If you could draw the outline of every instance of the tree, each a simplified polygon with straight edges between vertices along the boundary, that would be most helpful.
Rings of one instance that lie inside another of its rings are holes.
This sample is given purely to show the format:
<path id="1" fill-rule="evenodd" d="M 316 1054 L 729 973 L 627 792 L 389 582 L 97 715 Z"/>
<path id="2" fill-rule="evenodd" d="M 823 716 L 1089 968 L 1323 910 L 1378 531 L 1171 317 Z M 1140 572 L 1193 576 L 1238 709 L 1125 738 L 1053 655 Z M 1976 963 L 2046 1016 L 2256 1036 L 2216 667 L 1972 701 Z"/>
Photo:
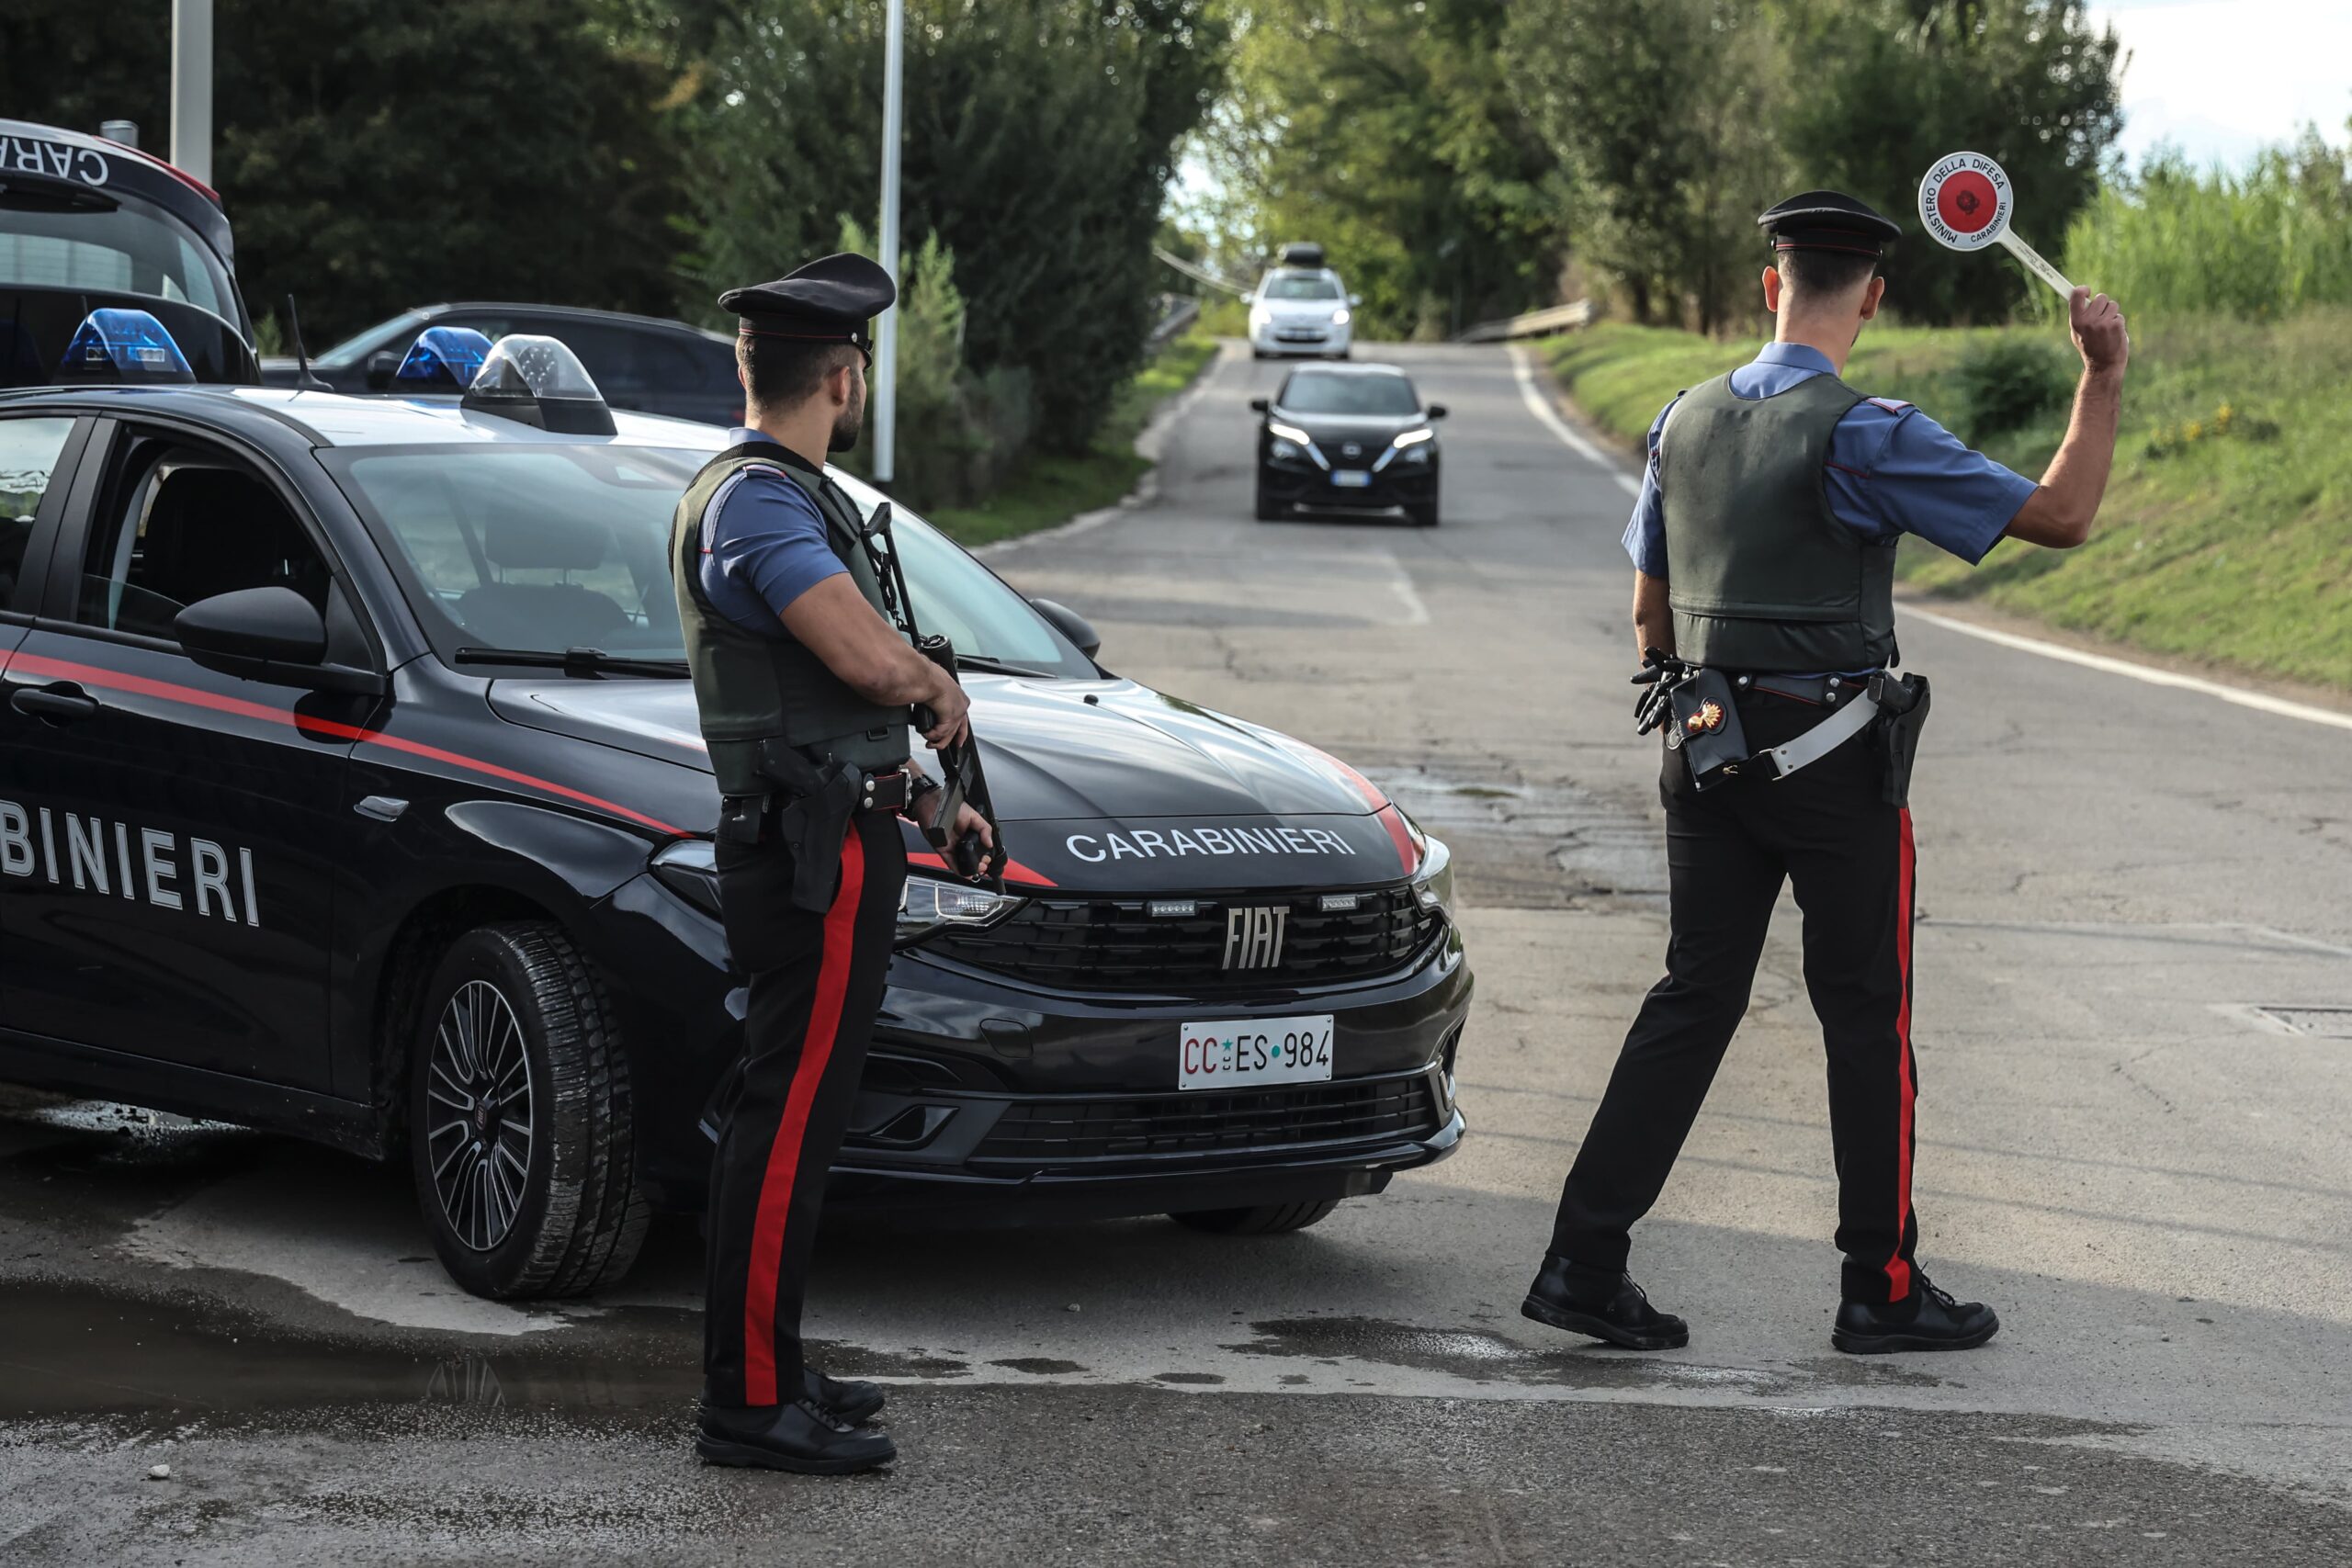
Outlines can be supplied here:
<path id="1" fill-rule="evenodd" d="M 1039 442 L 1059 450 L 1083 450 L 1119 386 L 1140 361 L 1160 279 L 1149 250 L 1182 141 L 1199 122 L 1220 85 L 1222 28 L 1204 15 L 1204 0 L 910 0 L 906 38 L 901 194 L 904 231 L 933 234 L 956 257 L 956 281 L 966 300 L 964 353 L 974 370 L 1023 369 L 1035 390 Z M 775 276 L 830 248 L 844 217 L 867 221 L 877 209 L 884 11 L 877 0 L 743 0 L 712 26 L 695 72 L 692 267 L 708 299 L 728 284 Z"/>
<path id="2" fill-rule="evenodd" d="M 2016 265 L 1946 252 L 1919 231 L 1915 200 L 1918 181 L 1938 157 L 1962 149 L 1996 159 L 2014 182 L 2018 231 L 2054 249 L 2075 214 L 2098 188 L 2101 165 L 2121 126 L 2118 81 L 2124 60 L 2111 27 L 2092 28 L 2083 0 L 1793 0 L 1792 50 L 1809 89 L 1791 101 L 1785 118 L 1785 141 L 1803 185 L 1844 188 L 1902 223 L 1909 235 L 1890 260 L 1890 304 L 1906 317 L 1938 323 L 2003 320 L 2034 285 Z"/>
<path id="3" fill-rule="evenodd" d="M 1236 79 L 1203 144 L 1223 190 L 1227 267 L 1250 271 L 1284 240 L 1318 239 L 1363 295 L 1366 325 L 1401 334 L 1452 332 L 1476 319 L 1549 299 L 1562 252 L 1556 205 L 1543 189 L 1553 161 L 1509 92 L 1497 64 L 1510 8 L 1501 0 L 1235 0 Z"/>
<path id="4" fill-rule="evenodd" d="M 654 55 L 599 22 L 597 8 L 559 0 L 339 0 L 332 8 L 222 0 L 217 23 L 215 177 L 236 232 L 240 284 L 256 315 L 270 315 L 287 292 L 299 296 L 312 345 L 414 305 L 448 298 L 503 298 L 668 313 L 673 299 L 678 157 L 660 105 L 673 85 Z M 159 151 L 168 114 L 168 33 L 161 25 L 129 28 L 114 10 L 64 0 L 11 0 L 7 47 L 0 50 L 0 99 L 15 116 L 90 130 L 101 118 L 135 118 Z"/>
<path id="5" fill-rule="evenodd" d="M 1785 174 L 1775 129 L 1786 91 L 1787 72 L 1769 9 L 1737 0 L 1655 0 L 1631 6 L 1610 0 L 1527 0 L 1515 12 L 1501 54 L 1513 89 L 1563 165 L 1565 212 L 1580 259 L 1621 283 L 1636 321 L 1680 323 L 1687 316 L 1703 332 L 1756 309 L 1754 279 L 1767 257 L 1757 241 L 1753 216 L 1777 198 Z"/>

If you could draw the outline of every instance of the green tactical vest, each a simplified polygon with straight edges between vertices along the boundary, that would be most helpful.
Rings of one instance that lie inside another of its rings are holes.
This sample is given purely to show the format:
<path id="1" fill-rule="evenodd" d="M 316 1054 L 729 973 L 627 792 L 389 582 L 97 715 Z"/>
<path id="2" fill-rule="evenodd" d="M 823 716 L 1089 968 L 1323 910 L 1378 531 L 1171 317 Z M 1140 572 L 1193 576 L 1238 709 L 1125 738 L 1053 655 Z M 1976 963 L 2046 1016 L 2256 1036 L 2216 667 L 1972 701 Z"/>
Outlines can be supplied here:
<path id="1" fill-rule="evenodd" d="M 1833 429 L 1861 398 L 1832 375 L 1822 373 L 1769 399 L 1750 400 L 1734 395 L 1726 375 L 1686 393 L 1670 415 L 1657 457 L 1677 655 L 1690 662 L 1736 671 L 1806 673 L 1878 669 L 1896 661 L 1893 596 L 1894 543 L 1867 540 L 1834 517 L 1826 499 L 1824 467 Z"/>
<path id="2" fill-rule="evenodd" d="M 710 604 L 698 580 L 703 518 L 718 488 L 736 473 L 753 465 L 780 469 L 807 492 L 827 523 L 829 541 L 866 601 L 888 617 L 878 581 L 860 540 L 856 512 L 837 488 L 770 443 L 744 443 L 717 456 L 695 475 L 674 512 L 672 567 L 685 649 L 699 708 L 700 722 L 719 789 L 726 795 L 763 794 L 776 787 L 758 772 L 759 743 L 778 739 L 820 766 L 829 757 L 872 772 L 887 771 L 908 761 L 908 709 L 876 704 L 857 694 L 801 643 L 787 637 L 761 637 L 738 626 Z"/>

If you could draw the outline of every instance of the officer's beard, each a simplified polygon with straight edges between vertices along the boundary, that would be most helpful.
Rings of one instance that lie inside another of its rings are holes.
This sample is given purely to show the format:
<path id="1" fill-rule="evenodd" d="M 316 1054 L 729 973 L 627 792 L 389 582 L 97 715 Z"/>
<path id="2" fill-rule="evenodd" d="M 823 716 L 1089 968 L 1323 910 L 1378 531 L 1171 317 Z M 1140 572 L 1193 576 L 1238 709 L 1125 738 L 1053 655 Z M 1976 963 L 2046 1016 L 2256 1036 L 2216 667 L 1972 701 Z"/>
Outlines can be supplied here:
<path id="1" fill-rule="evenodd" d="M 861 402 L 846 408 L 837 416 L 831 434 L 828 449 L 831 454 L 850 451 L 856 446 L 861 436 L 864 412 Z"/>

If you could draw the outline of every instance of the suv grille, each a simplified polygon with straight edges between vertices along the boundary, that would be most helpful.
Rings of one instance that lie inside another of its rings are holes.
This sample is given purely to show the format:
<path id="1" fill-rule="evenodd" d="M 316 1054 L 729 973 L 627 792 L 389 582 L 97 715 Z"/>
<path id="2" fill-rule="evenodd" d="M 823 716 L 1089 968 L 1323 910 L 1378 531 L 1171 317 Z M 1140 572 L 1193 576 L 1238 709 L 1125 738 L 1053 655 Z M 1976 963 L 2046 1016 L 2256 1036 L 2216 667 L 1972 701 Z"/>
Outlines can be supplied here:
<path id="1" fill-rule="evenodd" d="M 992 926 L 945 930 L 925 942 L 924 951 L 1033 984 L 1068 990 L 1183 992 L 1331 984 L 1386 975 L 1406 967 L 1437 935 L 1441 917 L 1420 908 L 1408 886 L 1358 893 L 1352 911 L 1323 912 L 1320 895 L 1244 897 L 1223 901 L 1201 900 L 1193 916 L 1153 917 L 1141 900 L 1035 900 Z M 1227 970 L 1227 908 L 1278 908 L 1286 910 L 1280 962 L 1269 966 Z"/>
<path id="2" fill-rule="evenodd" d="M 1012 1104 L 972 1156 L 973 1163 L 1041 1168 L 1080 1161 L 1281 1150 L 1313 1145 L 1431 1135 L 1440 1125 L 1427 1072 L 1401 1077 L 1335 1082 L 1229 1093 L 1193 1091 L 1111 1099 L 1069 1098 Z"/>

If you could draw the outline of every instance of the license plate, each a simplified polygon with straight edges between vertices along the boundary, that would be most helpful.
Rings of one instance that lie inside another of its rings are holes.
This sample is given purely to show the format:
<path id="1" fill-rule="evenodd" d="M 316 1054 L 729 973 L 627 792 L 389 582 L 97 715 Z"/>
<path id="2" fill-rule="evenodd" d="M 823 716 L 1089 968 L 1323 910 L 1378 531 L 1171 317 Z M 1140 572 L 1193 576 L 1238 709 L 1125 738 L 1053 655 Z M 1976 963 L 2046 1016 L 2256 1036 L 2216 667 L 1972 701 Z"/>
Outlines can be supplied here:
<path id="1" fill-rule="evenodd" d="M 1367 488 L 1372 482 L 1372 474 L 1363 470 L 1334 470 L 1330 475 L 1331 483 L 1337 488 Z"/>
<path id="2" fill-rule="evenodd" d="M 1307 1015 L 1284 1018 L 1183 1024 L 1180 1039 L 1178 1089 L 1246 1089 L 1268 1084 L 1321 1081 L 1332 1078 L 1333 1015 Z"/>

